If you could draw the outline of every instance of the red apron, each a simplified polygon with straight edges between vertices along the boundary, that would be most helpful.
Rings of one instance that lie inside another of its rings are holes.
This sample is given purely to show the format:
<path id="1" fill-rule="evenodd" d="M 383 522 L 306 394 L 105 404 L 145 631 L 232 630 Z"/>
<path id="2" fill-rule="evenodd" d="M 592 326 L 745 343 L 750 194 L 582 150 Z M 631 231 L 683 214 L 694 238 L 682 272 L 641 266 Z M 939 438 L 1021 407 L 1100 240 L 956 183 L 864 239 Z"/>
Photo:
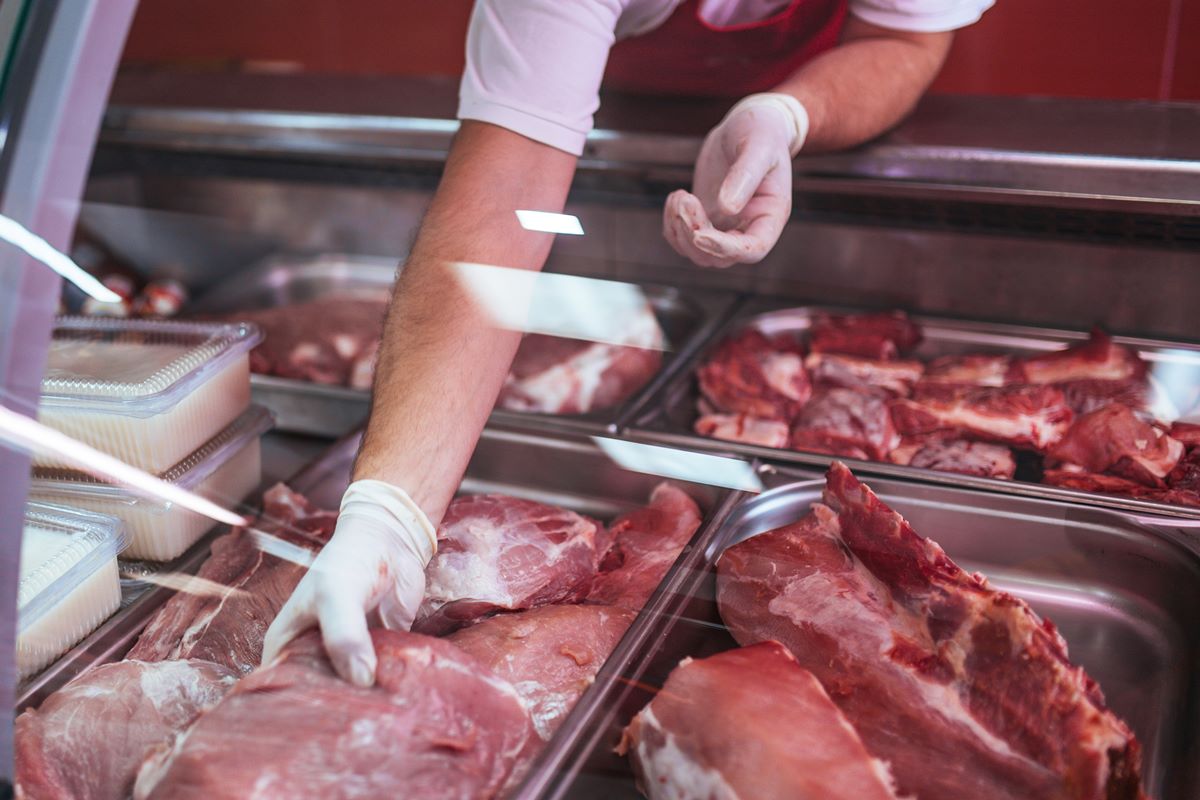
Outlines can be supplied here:
<path id="1" fill-rule="evenodd" d="M 645 34 L 618 42 L 611 50 L 604 81 L 605 88 L 646 93 L 721 97 L 742 95 L 770 90 L 806 62 L 837 43 L 847 11 L 847 0 L 794 0 L 776 15 L 760 21 L 725 27 L 711 26 L 700 17 L 700 0 L 684 0 L 661 26 Z"/>

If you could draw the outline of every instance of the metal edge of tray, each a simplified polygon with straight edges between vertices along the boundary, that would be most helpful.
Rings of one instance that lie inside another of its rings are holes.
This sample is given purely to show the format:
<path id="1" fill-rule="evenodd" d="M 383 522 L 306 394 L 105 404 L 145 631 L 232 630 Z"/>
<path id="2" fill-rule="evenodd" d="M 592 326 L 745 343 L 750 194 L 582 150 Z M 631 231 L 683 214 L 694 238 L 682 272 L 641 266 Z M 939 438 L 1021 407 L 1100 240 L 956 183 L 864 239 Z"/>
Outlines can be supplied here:
<path id="1" fill-rule="evenodd" d="M 824 471 L 795 466 L 782 466 L 756 461 L 755 470 L 763 479 L 763 490 L 760 494 L 736 493 L 719 519 L 714 519 L 704 538 L 703 552 L 688 562 L 688 568 L 672 573 L 660 588 L 664 594 L 637 619 L 639 651 L 628 654 L 622 663 L 632 670 L 617 675 L 607 674 L 616 663 L 606 664 L 597 679 L 606 678 L 608 683 L 592 691 L 594 696 L 586 708 L 582 703 L 566 720 L 550 746 L 535 765 L 545 770 L 536 783 L 527 779 L 522 792 L 509 800 L 567 800 L 590 759 L 597 751 L 628 695 L 639 688 L 646 689 L 642 679 L 664 655 L 662 650 L 682 619 L 708 626 L 705 620 L 693 620 L 684 613 L 689 604 L 705 597 L 703 589 L 722 553 L 732 545 L 731 535 L 744 527 L 760 507 L 786 502 L 788 493 L 825 486 Z M 1073 525 L 1084 528 L 1107 522 L 1136 527 L 1145 535 L 1183 550 L 1200 565 L 1200 538 L 1162 529 L 1151 520 L 1105 508 L 1094 508 L 1057 500 L 1001 495 L 953 486 L 933 486 L 893 478 L 882 485 L 863 480 L 884 498 L 900 490 L 919 503 L 922 492 L 946 493 L 964 502 L 975 494 L 983 505 L 1020 505 L 1019 515 L 1035 514 L 1046 520 L 1070 519 Z M 673 654 L 681 658 L 697 653 L 681 652 Z M 1195 744 L 1181 746 L 1196 751 Z"/>
<path id="2" fill-rule="evenodd" d="M 643 405 L 639 416 L 632 418 L 618 431 L 623 438 L 739 458 L 805 466 L 826 467 L 835 460 L 843 460 L 856 472 L 1106 508 L 1149 516 L 1169 517 L 1181 520 L 1200 520 L 1200 509 L 1020 481 L 966 475 L 922 468 L 759 446 L 704 437 L 689 431 L 672 430 L 666 417 L 674 399 L 690 391 L 688 385 L 700 363 L 726 338 L 766 315 L 783 311 L 849 313 L 865 311 L 848 307 L 784 302 L 761 297 L 750 297 L 706 341 L 692 351 L 688 357 Z M 910 315 L 913 321 L 957 330 L 1017 339 L 1034 339 L 1059 343 L 1086 340 L 1087 333 L 1081 331 L 966 320 L 928 315 Z M 1200 344 L 1135 337 L 1113 336 L 1115 342 L 1141 349 L 1182 350 L 1195 352 L 1200 360 Z"/>

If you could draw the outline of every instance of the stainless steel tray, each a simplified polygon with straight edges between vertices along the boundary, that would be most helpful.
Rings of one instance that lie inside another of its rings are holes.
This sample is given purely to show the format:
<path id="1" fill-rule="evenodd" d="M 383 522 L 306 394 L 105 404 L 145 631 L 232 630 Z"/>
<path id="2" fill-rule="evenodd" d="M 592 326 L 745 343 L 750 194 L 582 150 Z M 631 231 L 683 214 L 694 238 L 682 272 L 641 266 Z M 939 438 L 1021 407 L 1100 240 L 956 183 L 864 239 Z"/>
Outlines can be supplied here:
<path id="1" fill-rule="evenodd" d="M 939 542 L 963 569 L 982 571 L 996 587 L 1023 597 L 1041 614 L 1053 620 L 1069 643 L 1072 659 L 1099 681 L 1113 710 L 1130 724 L 1143 744 L 1146 787 L 1157 800 L 1187 799 L 1200 793 L 1200 690 L 1195 678 L 1200 659 L 1200 542 L 1185 528 L 1154 529 L 1118 512 L 1034 499 L 877 478 L 867 482 L 888 503 L 907 517 L 917 531 Z M 586 713 L 570 716 L 541 759 L 519 798 L 638 799 L 628 761 L 612 753 L 624 726 L 649 700 L 683 656 L 703 657 L 736 646 L 720 618 L 715 601 L 715 562 L 730 545 L 800 518 L 819 497 L 825 481 L 818 472 L 767 466 L 759 468 L 769 491 L 739 504 L 707 537 L 702 567 L 681 576 L 654 618 L 643 617 L 630 633 L 645 645 L 609 662 L 605 670 L 620 670 L 615 676 L 601 675 Z"/>
<path id="2" fill-rule="evenodd" d="M 757 328 L 768 334 L 803 332 L 809 328 L 818 312 L 851 313 L 863 310 L 821 306 L 783 307 L 780 302 L 759 298 L 745 302 L 725 325 L 667 376 L 657 394 L 647 400 L 623 431 L 629 438 L 776 462 L 816 466 L 827 466 L 835 457 L 818 454 L 717 440 L 694 433 L 692 426 L 697 416 L 696 405 L 699 393 L 693 373 L 723 340 L 747 328 Z M 1028 355 L 1054 350 L 1087 339 L 1085 332 L 913 315 L 912 319 L 922 326 L 925 338 L 914 354 L 923 360 L 965 353 L 996 353 Z M 841 458 L 857 472 L 889 476 L 1121 509 L 1143 514 L 1154 514 L 1200 519 L 1200 509 L 1063 488 L 1022 480 L 1006 480 L 962 475 L 929 469 Z M 1114 337 L 1114 341 L 1136 349 L 1149 364 L 1156 393 L 1167 400 L 1177 413 L 1164 409 L 1164 416 L 1196 419 L 1200 401 L 1200 345 L 1130 337 Z"/>
<path id="3" fill-rule="evenodd" d="M 247 272 L 227 280 L 202 297 L 189 310 L 195 313 L 216 314 L 293 304 L 333 293 L 367 299 L 388 297 L 397 268 L 396 260 L 348 255 L 325 255 L 313 258 L 274 257 Z M 670 346 L 659 374 L 629 400 L 614 408 L 578 415 L 554 415 L 494 410 L 490 420 L 504 425 L 553 430 L 587 432 L 612 431 L 636 414 L 657 390 L 676 362 L 689 356 L 729 314 L 740 295 L 701 290 L 685 290 L 651 284 L 641 286 L 655 310 Z M 256 374 L 251 377 L 253 400 L 269 408 L 277 416 L 276 429 L 333 437 L 340 437 L 363 423 L 369 411 L 369 392 Z"/>

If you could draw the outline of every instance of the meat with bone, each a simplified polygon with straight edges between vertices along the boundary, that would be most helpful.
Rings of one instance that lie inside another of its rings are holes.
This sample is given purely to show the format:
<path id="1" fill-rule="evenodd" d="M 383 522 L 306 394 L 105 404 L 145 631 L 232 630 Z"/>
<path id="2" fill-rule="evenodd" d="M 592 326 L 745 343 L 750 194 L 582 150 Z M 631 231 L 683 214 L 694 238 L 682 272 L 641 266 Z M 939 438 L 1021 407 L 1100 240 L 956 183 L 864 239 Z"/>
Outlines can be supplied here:
<path id="1" fill-rule="evenodd" d="M 244 674 L 259 666 L 265 632 L 302 577 L 306 567 L 296 562 L 317 551 L 330 538 L 336 521 L 336 512 L 313 509 L 305 498 L 279 483 L 264 495 L 264 512 L 256 526 L 257 532 L 240 528 L 213 541 L 212 552 L 197 574 L 207 583 L 175 594 L 151 620 L 128 655 L 133 660 L 203 659 L 225 666 Z"/>
<path id="2" fill-rule="evenodd" d="M 380 629 L 371 632 L 378 660 L 376 683 L 372 688 L 360 688 L 336 677 L 317 633 L 308 634 L 289 645 L 278 660 L 242 679 L 214 708 L 202 716 L 172 748 L 147 762 L 138 776 L 134 797 L 177 800 L 239 798 L 266 800 L 301 797 L 342 798 L 489 798 L 498 794 L 534 731 L 518 691 L 453 644 L 421 635 Z"/>
<path id="3" fill-rule="evenodd" d="M 612 523 L 609 530 L 613 543 L 600 565 L 601 569 L 588 596 L 589 602 L 613 605 L 637 611 L 643 607 L 700 525 L 702 516 L 697 505 L 683 490 L 669 483 L 661 483 L 653 491 L 648 505 L 621 516 Z"/>
<path id="4" fill-rule="evenodd" d="M 583 413 L 612 407 L 626 400 L 647 383 L 661 367 L 664 337 L 652 307 L 647 302 L 620 327 L 624 336 L 620 343 L 598 342 L 533 334 L 525 335 L 497 400 L 498 407 L 516 411 L 530 411 L 554 414 Z"/>
<path id="5" fill-rule="evenodd" d="M 130 795 L 139 766 L 152 750 L 168 744 L 200 714 L 217 703 L 238 677 L 225 667 L 200 660 L 157 662 L 124 661 L 92 667 L 52 695 L 36 710 L 27 711 L 17 718 L 14 728 L 17 797 L 33 800 L 122 800 Z"/>
<path id="6" fill-rule="evenodd" d="M 903 360 L 882 361 L 851 356 L 813 352 L 805 359 L 805 366 L 813 383 L 882 394 L 894 397 L 908 396 L 924 371 L 924 366 L 920 361 Z"/>
<path id="7" fill-rule="evenodd" d="M 1016 464 L 1012 450 L 1006 446 L 955 438 L 945 439 L 935 436 L 922 438 L 907 439 L 889 454 L 891 463 L 977 476 L 1010 479 L 1016 474 Z"/>
<path id="8" fill-rule="evenodd" d="M 946 356 L 935 359 L 926 366 L 923 380 L 930 383 L 983 386 L 1001 386 L 1005 384 L 1011 367 L 1012 359 L 1009 355 L 976 355 Z"/>
<path id="9" fill-rule="evenodd" d="M 909 437 L 938 433 L 955 433 L 969 437 L 1008 444 L 1015 447 L 1044 450 L 1057 442 L 1064 436 L 1074 417 L 1061 390 L 1048 386 L 969 387 L 949 385 L 926 384 L 918 387 L 912 399 L 898 399 L 892 402 L 892 417 L 898 430 Z"/>
<path id="10" fill-rule="evenodd" d="M 1164 487 L 1166 477 L 1184 454 L 1184 445 L 1138 417 L 1126 406 L 1114 403 L 1079 417 L 1070 428 L 1065 437 L 1048 451 L 1047 458 L 1051 463 L 1073 464 L 1089 472 L 1109 472 L 1152 487 Z"/>
<path id="11" fill-rule="evenodd" d="M 604 529 L 599 523 L 569 510 L 504 495 L 475 495 L 456 498 L 450 505 L 438 530 L 438 551 L 426 569 L 426 593 L 412 630 L 433 635 L 442 635 L 475 620 L 501 610 L 520 610 L 549 604 L 579 602 L 589 593 L 601 554 L 597 544 L 604 541 Z"/>
<path id="12" fill-rule="evenodd" d="M 701 435 L 721 440 L 774 448 L 786 448 L 790 440 L 790 428 L 787 422 L 780 420 L 759 418 L 737 413 L 707 413 L 699 416 L 694 424 L 694 430 Z"/>
<path id="13" fill-rule="evenodd" d="M 1127 726 L 1107 709 L 1098 686 L 1068 659 L 1065 643 L 1049 621 L 1042 621 L 1022 600 L 991 588 L 983 576 L 964 573 L 935 543 L 922 537 L 856 479 L 844 465 L 836 462 L 829 471 L 823 501 L 796 523 L 751 538 L 725 551 L 718 565 L 718 600 L 721 616 L 741 645 L 775 639 L 786 645 L 804 667 L 812 671 L 861 736 L 869 752 L 890 763 L 901 791 L 928 800 L 971 797 L 1002 798 L 1140 799 L 1140 746 Z"/>
<path id="14" fill-rule="evenodd" d="M 784 647 L 776 642 L 765 642 L 698 660 L 684 659 L 669 676 L 661 691 L 632 721 L 626 729 L 619 750 L 630 755 L 640 787 L 649 799 L 706 798 L 772 800 L 893 800 L 897 797 L 886 765 L 870 755 L 857 733 L 812 674 L 801 668 Z"/>
<path id="15" fill-rule="evenodd" d="M 815 321 L 809 333 L 809 347 L 812 352 L 836 353 L 880 360 L 894 359 L 900 354 L 913 348 L 922 340 L 921 329 L 901 311 L 880 313 L 844 315 L 821 315 Z"/>
<path id="16" fill-rule="evenodd" d="M 1068 403 L 1077 414 L 1087 413 L 1111 402 L 1120 402 L 1137 409 L 1145 409 L 1150 397 L 1146 365 L 1137 352 L 1116 343 L 1102 330 L 1094 328 L 1087 342 L 1058 351 L 1016 361 L 1010 371 L 1009 383 L 1054 384 L 1064 391 Z"/>
<path id="17" fill-rule="evenodd" d="M 804 367 L 802 354 L 797 343 L 785 337 L 769 338 L 757 330 L 749 329 L 721 344 L 715 352 L 699 369 L 697 374 L 701 393 L 714 410 L 719 412 L 738 413 L 762 419 L 791 420 L 810 398 L 812 389 Z"/>
<path id="18" fill-rule="evenodd" d="M 1200 447 L 1200 424 L 1179 421 L 1175 421 L 1171 426 L 1169 432 L 1170 436 L 1184 444 L 1185 447 L 1189 449 Z"/>
<path id="19" fill-rule="evenodd" d="M 1125 478 L 1110 474 L 1092 473 L 1077 469 L 1048 469 L 1044 471 L 1042 480 L 1045 484 L 1073 490 L 1121 496 L 1146 501 L 1196 507 L 1200 507 L 1200 490 L 1191 488 L 1188 484 L 1187 477 L 1195 467 L 1182 461 L 1173 473 L 1170 480 L 1179 480 L 1178 487 L 1169 482 L 1167 488 L 1153 487 Z"/>
<path id="20" fill-rule="evenodd" d="M 893 424 L 887 401 L 877 396 L 839 388 L 819 389 L 796 417 L 791 434 L 791 446 L 795 449 L 865 459 L 884 460 L 888 452 L 900 443 L 900 438 Z"/>

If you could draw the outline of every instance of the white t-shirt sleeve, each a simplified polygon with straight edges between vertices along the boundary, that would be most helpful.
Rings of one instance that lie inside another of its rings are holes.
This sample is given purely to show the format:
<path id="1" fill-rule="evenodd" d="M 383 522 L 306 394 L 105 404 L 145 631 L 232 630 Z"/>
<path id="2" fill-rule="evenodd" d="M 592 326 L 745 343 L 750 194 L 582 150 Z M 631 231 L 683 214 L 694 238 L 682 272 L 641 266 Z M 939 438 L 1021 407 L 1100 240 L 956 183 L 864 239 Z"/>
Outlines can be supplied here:
<path id="1" fill-rule="evenodd" d="M 938 32 L 954 30 L 973 24 L 994 4 L 994 0 L 850 0 L 849 9 L 857 17 L 869 23 L 890 29 L 915 32 Z"/>
<path id="2" fill-rule="evenodd" d="M 467 36 L 466 65 L 460 88 L 458 117 L 495 124 L 572 154 L 581 155 L 599 103 L 599 88 L 618 22 L 627 0 L 589 0 L 583 3 L 560 0 L 476 0 Z"/>

